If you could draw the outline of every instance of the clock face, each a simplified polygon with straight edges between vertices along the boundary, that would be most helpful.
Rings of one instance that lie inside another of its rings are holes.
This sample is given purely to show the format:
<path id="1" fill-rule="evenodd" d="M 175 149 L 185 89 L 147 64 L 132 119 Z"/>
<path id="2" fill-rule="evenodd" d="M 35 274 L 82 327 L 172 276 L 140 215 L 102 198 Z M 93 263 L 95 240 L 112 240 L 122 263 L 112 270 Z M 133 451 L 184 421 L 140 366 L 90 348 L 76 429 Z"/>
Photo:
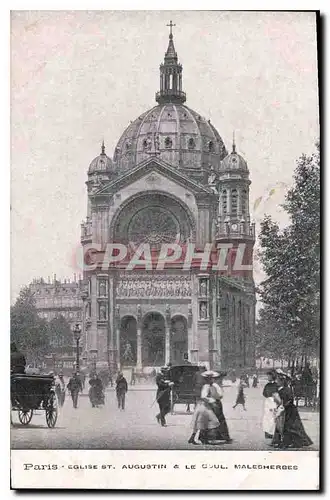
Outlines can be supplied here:
<path id="1" fill-rule="evenodd" d="M 231 228 L 233 231 L 237 231 L 238 227 L 237 224 L 232 224 Z"/>

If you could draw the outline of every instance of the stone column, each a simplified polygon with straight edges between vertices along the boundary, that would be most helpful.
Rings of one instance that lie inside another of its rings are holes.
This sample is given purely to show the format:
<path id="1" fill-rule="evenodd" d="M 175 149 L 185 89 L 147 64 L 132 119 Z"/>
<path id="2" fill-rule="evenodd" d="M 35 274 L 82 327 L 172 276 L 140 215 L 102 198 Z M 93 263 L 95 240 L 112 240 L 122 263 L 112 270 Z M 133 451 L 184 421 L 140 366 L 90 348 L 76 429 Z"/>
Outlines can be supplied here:
<path id="1" fill-rule="evenodd" d="M 142 312 L 141 307 L 139 304 L 137 307 L 137 363 L 136 367 L 138 371 L 142 371 Z"/>
<path id="2" fill-rule="evenodd" d="M 227 189 L 227 214 L 231 214 L 231 189 L 229 186 Z"/>
<path id="3" fill-rule="evenodd" d="M 116 348 L 115 350 L 116 354 L 116 358 L 117 370 L 119 371 L 121 370 L 120 349 L 120 322 L 121 324 L 120 317 L 120 309 L 118 304 L 115 309 L 115 336 L 116 342 L 115 340 Z"/>
<path id="4" fill-rule="evenodd" d="M 242 215 L 242 191 L 240 187 L 238 187 L 237 190 L 237 212 L 238 216 Z"/>
<path id="5" fill-rule="evenodd" d="M 193 363 L 194 362 L 192 354 L 193 346 L 193 334 L 192 325 L 193 321 L 192 312 L 192 307 L 190 303 L 188 306 L 188 319 L 187 323 L 188 333 L 187 331 L 188 339 L 188 357 L 189 361 Z"/>
<path id="6" fill-rule="evenodd" d="M 171 325 L 171 319 L 170 306 L 166 304 L 165 323 L 165 364 L 170 363 L 171 353 L 170 331 Z"/>

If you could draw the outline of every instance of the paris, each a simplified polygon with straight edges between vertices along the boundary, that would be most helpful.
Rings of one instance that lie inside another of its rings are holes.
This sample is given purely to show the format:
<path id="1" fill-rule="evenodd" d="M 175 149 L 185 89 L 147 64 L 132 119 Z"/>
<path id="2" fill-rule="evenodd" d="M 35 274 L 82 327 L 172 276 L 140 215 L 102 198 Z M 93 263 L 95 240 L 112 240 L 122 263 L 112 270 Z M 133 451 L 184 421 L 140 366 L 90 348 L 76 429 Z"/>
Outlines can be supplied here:
<path id="1" fill-rule="evenodd" d="M 13 13 L 13 56 L 12 167 L 13 172 L 11 350 L 11 449 L 16 450 L 80 450 L 87 454 L 91 450 L 153 450 L 153 464 L 126 458 L 126 468 L 166 468 L 166 460 L 156 458 L 159 451 L 237 451 L 237 459 L 242 451 L 319 451 L 320 398 L 320 155 L 317 88 L 317 52 L 313 12 L 306 12 L 296 19 L 293 13 L 275 14 L 270 25 L 267 13 L 204 13 L 132 12 L 21 12 Z M 21 70 L 26 54 L 22 47 L 31 47 L 31 69 Z M 300 52 L 286 58 L 287 38 Z M 203 468 L 226 468 L 213 458 L 208 466 L 203 455 Z M 27 462 L 27 469 L 38 466 Z"/>

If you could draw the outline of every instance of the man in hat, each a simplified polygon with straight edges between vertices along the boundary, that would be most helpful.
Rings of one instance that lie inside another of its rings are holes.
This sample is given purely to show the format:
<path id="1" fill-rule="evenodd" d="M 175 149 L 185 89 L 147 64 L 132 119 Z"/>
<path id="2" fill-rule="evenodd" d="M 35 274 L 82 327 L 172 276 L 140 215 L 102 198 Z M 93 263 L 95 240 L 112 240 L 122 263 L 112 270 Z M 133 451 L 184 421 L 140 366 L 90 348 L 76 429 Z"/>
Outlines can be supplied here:
<path id="1" fill-rule="evenodd" d="M 157 422 L 161 424 L 161 426 L 166 426 L 166 421 L 165 416 L 169 413 L 171 408 L 170 399 L 170 395 L 171 387 L 175 384 L 167 379 L 168 371 L 168 367 L 162 367 L 160 373 L 156 377 L 157 390 L 156 399 L 158 403 L 160 412 L 156 416 Z"/>
<path id="2" fill-rule="evenodd" d="M 72 377 L 71 377 L 67 386 L 67 388 L 71 394 L 71 396 L 73 404 L 73 408 L 77 409 L 79 391 L 80 392 L 84 391 L 83 390 L 83 389 L 80 377 L 78 372 L 74 372 Z"/>
<path id="3" fill-rule="evenodd" d="M 125 410 L 125 402 L 126 394 L 128 390 L 128 386 L 127 381 L 122 372 L 119 372 L 116 381 L 116 393 L 118 405 L 119 410 Z"/>
<path id="4" fill-rule="evenodd" d="M 15 342 L 11 342 L 11 373 L 16 374 L 24 374 L 25 372 L 26 365 L 26 361 L 25 357 L 18 349 Z"/>

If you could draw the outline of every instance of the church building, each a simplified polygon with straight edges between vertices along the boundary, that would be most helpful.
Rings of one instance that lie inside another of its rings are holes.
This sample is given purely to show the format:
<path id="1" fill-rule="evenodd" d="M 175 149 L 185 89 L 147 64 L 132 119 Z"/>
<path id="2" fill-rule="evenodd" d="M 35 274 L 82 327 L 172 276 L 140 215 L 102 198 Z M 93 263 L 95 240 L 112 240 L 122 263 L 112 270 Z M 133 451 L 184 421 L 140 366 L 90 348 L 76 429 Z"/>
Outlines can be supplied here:
<path id="1" fill-rule="evenodd" d="M 84 281 L 85 285 L 82 349 L 87 359 L 107 363 L 115 369 L 134 366 L 137 370 L 160 366 L 166 363 L 179 364 L 187 362 L 202 364 L 214 369 L 247 368 L 255 366 L 254 338 L 255 326 L 255 290 L 252 267 L 255 229 L 249 218 L 249 172 L 246 160 L 237 152 L 235 142 L 227 149 L 219 133 L 209 120 L 187 106 L 183 82 L 183 69 L 175 49 L 171 21 L 168 47 L 160 71 L 160 86 L 155 96 L 156 105 L 136 118 L 121 135 L 113 154 L 109 156 L 103 141 L 100 154 L 89 165 L 87 183 L 87 217 L 81 227 L 81 242 L 85 257 Z M 128 250 L 124 258 L 104 267 L 99 258 L 106 255 L 108 244 L 121 244 Z M 145 266 L 141 261 L 134 267 L 128 262 L 141 246 L 150 250 L 145 256 Z M 157 265 L 157 258 L 165 246 L 169 249 L 167 265 Z M 93 266 L 85 258 L 92 255 Z M 187 255 L 193 247 L 193 257 Z"/>

